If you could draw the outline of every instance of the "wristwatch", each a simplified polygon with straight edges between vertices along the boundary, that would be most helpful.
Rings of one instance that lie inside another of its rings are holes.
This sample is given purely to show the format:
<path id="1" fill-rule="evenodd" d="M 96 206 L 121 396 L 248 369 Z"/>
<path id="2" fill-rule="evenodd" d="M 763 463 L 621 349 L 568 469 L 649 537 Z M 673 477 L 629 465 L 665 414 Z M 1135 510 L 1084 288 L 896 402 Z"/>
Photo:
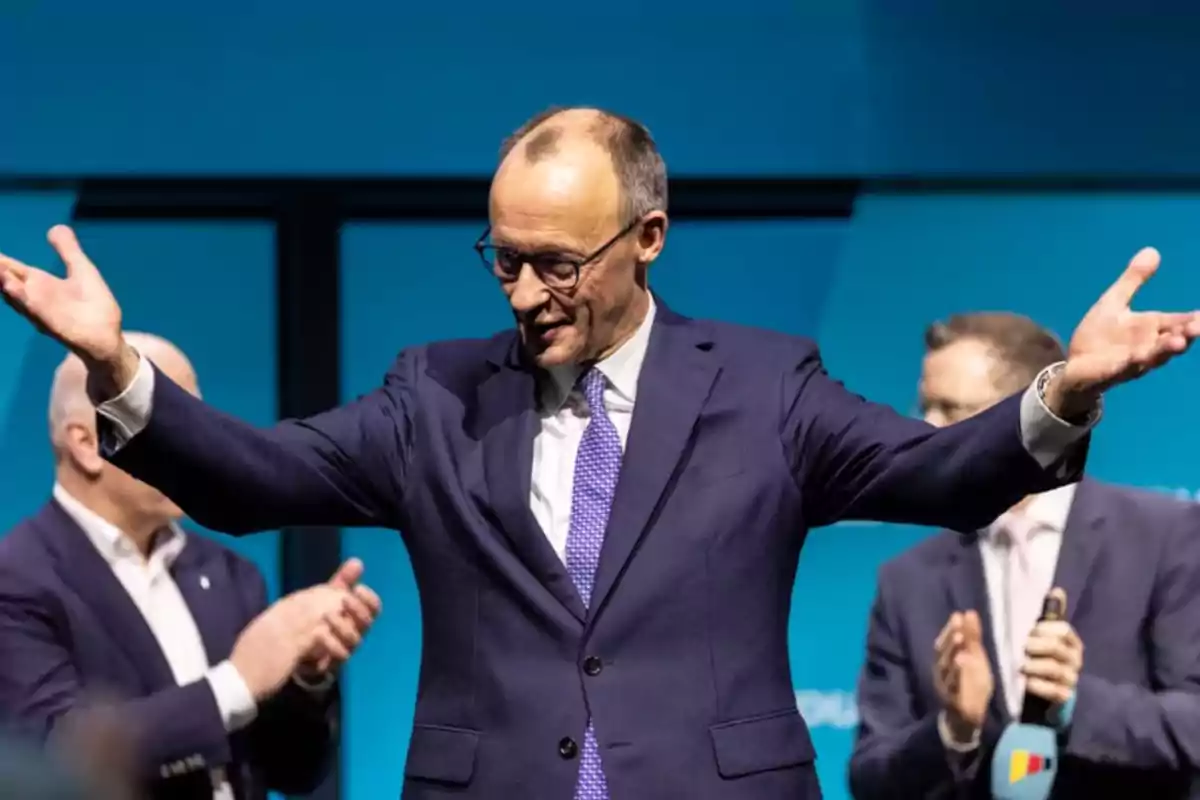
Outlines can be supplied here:
<path id="1" fill-rule="evenodd" d="M 1050 410 L 1046 402 L 1045 390 L 1051 380 L 1062 373 L 1065 369 L 1065 362 L 1057 362 L 1044 369 L 1039 375 L 1035 385 L 1038 398 L 1045 409 Z M 1070 419 L 1062 419 L 1066 423 L 1076 426 L 1088 426 L 1097 421 L 1101 413 L 1101 402 L 1099 399 L 1094 407 L 1081 416 Z"/>

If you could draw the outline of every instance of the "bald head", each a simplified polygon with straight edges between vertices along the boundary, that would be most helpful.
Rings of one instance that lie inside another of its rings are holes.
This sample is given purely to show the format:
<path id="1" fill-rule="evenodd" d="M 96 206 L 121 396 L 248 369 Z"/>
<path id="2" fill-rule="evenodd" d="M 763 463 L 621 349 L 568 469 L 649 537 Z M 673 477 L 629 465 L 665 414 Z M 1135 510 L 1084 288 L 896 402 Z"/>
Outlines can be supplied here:
<path id="1" fill-rule="evenodd" d="M 549 111 L 527 122 L 502 146 L 502 160 L 490 187 L 488 241 L 480 248 L 510 303 L 525 349 L 542 368 L 575 365 L 607 356 L 634 334 L 649 309 L 648 268 L 661 252 L 667 231 L 665 166 L 646 128 L 633 120 L 596 109 L 574 108 Z"/>
<path id="2" fill-rule="evenodd" d="M 500 173 L 515 155 L 528 164 L 537 164 L 550 160 L 568 159 L 578 161 L 584 154 L 603 155 L 602 163 L 615 180 L 621 216 L 630 219 L 638 218 L 650 212 L 667 210 L 667 181 L 665 164 L 648 130 L 634 119 L 595 108 L 575 107 L 548 110 L 530 119 L 502 144 Z"/>
<path id="3" fill-rule="evenodd" d="M 87 368 L 77 356 L 70 354 L 60 363 L 55 372 L 50 395 L 48 414 L 51 441 L 57 450 L 61 446 L 66 427 L 71 424 L 83 424 L 89 427 L 94 425 L 95 409 L 86 392 Z M 189 360 L 174 344 L 160 337 L 145 333 L 131 332 L 123 334 L 127 342 L 152 362 L 165 374 L 187 391 L 199 395 L 196 374 Z"/>

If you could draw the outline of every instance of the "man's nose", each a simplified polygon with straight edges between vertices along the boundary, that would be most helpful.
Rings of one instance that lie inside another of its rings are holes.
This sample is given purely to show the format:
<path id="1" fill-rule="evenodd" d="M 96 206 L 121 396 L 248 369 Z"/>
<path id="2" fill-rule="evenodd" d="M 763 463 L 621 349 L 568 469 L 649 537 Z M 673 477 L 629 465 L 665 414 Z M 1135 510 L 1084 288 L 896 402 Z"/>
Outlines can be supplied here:
<path id="1" fill-rule="evenodd" d="M 528 263 L 522 265 L 520 270 L 512 286 L 512 290 L 509 295 L 510 304 L 516 312 L 529 312 L 545 304 L 549 294 L 548 289 Z"/>

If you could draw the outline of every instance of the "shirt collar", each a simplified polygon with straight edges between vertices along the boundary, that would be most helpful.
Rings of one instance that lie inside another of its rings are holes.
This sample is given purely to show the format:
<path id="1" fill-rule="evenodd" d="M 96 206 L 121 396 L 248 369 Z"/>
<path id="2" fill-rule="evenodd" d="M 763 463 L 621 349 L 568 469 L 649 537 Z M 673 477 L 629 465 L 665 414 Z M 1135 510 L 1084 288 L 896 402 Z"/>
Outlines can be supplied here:
<path id="1" fill-rule="evenodd" d="M 650 335 L 656 313 L 655 300 L 650 296 L 647 314 L 632 337 L 608 357 L 596 363 L 595 367 L 603 374 L 614 391 L 630 404 L 635 402 L 639 376 L 647 353 Z M 543 406 L 547 411 L 556 412 L 560 410 L 574 388 L 581 371 L 577 365 L 567 365 L 548 369 L 551 378 L 543 398 Z"/>
<path id="2" fill-rule="evenodd" d="M 141 556 L 135 544 L 124 532 L 69 494 L 65 488 L 56 482 L 53 488 L 53 497 L 78 526 L 110 565 L 122 561 L 136 558 L 140 560 Z M 156 537 L 150 557 L 160 560 L 169 569 L 186 544 L 186 537 L 179 525 L 171 521 L 161 534 Z"/>
<path id="3" fill-rule="evenodd" d="M 1033 496 L 1030 500 L 1019 512 L 1025 521 L 1038 528 L 1061 534 L 1065 531 L 1067 521 L 1078 484 L 1073 483 Z M 993 541 L 1004 527 L 1004 522 L 1008 514 L 1017 512 L 1007 512 L 983 530 L 985 537 Z"/>

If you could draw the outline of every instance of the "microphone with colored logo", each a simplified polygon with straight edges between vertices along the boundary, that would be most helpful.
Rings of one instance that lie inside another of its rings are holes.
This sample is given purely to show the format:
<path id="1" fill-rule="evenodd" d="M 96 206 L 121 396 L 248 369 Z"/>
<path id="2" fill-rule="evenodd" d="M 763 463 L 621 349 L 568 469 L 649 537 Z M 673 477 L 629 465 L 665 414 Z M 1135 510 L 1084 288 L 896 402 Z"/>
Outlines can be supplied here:
<path id="1" fill-rule="evenodd" d="M 1005 728 L 996 746 L 991 763 L 991 795 L 998 800 L 1046 800 L 1051 792 L 1058 765 L 1058 734 L 1049 701 L 1026 692 L 1019 722 L 1012 723 Z M 1063 620 L 1066 616 L 1066 594 L 1061 588 L 1054 588 L 1048 595 L 1043 606 L 1042 621 Z"/>

